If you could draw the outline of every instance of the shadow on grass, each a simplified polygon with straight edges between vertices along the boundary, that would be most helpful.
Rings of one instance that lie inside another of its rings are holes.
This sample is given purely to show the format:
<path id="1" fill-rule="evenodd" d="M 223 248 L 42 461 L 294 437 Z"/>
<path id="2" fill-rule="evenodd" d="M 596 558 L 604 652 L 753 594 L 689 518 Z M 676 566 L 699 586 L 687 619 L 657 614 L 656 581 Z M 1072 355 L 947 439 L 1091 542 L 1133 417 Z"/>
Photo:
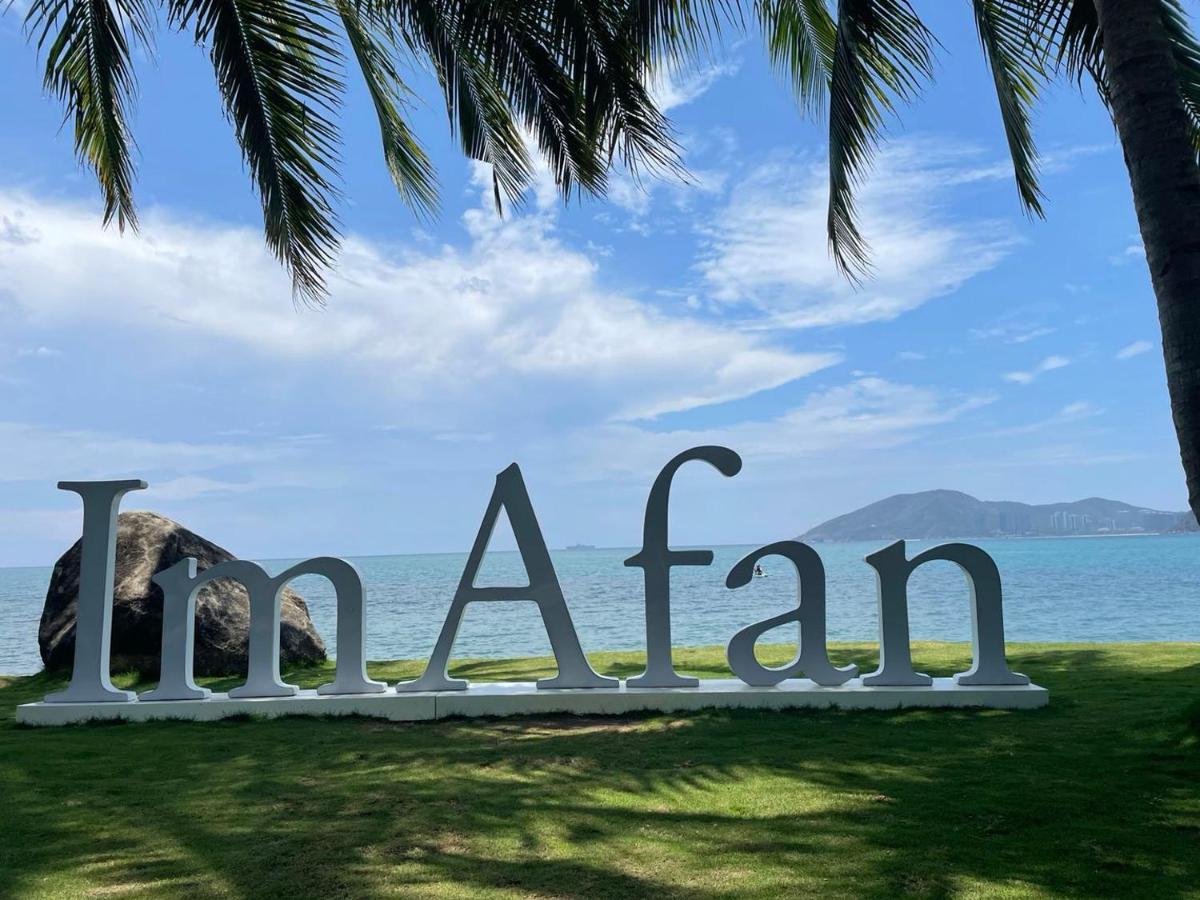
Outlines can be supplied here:
<path id="1" fill-rule="evenodd" d="M 1049 709 L 1022 712 L 975 710 L 720 712 L 599 718 L 552 717 L 407 725 L 371 720 L 289 719 L 238 724 L 151 723 L 113 728 L 21 729 L 0 725 L 0 772 L 5 824 L 0 834 L 0 897 L 79 892 L 82 886 L 126 896 L 362 897 L 388 893 L 430 896 L 683 897 L 775 897 L 791 892 L 863 897 L 946 897 L 973 892 L 1071 896 L 1183 896 L 1200 884 L 1200 763 L 1188 708 L 1200 697 L 1200 647 L 1184 645 L 1110 646 L 1013 651 L 1014 664 L 1053 692 Z M 526 679 L 552 671 L 520 661 L 480 661 L 454 667 L 473 678 Z M 963 647 L 918 646 L 915 656 L 935 675 L 962 668 Z M 38 675 L 0 687 L 3 708 L 40 696 L 58 680 Z M 719 651 L 682 651 L 678 668 L 699 674 L 726 675 Z M 641 671 L 632 655 L 601 654 L 596 667 L 610 674 Z M 413 677 L 417 666 L 373 666 L 376 677 Z M 835 655 L 869 664 L 867 648 L 848 648 Z M 318 670 L 296 673 L 306 684 L 326 677 Z"/>

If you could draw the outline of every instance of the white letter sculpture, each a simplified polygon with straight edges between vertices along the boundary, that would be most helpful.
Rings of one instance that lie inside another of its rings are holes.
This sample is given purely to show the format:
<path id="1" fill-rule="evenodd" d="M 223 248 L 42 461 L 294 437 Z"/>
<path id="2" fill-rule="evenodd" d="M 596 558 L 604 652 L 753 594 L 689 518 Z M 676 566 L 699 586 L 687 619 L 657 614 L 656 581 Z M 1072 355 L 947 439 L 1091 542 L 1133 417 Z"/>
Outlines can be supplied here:
<path id="1" fill-rule="evenodd" d="M 210 689 L 198 687 L 194 681 L 194 652 L 196 596 L 203 583 L 197 576 L 197 561 L 193 558 L 185 558 L 153 576 L 152 581 L 159 586 L 163 596 L 162 629 L 159 682 L 156 688 L 139 696 L 144 700 L 195 700 L 208 698 L 211 694 Z"/>
<path id="2" fill-rule="evenodd" d="M 183 559 L 154 577 L 164 596 L 162 649 L 159 685 L 141 698 L 147 700 L 205 699 L 210 691 L 196 686 L 193 680 L 195 601 L 199 591 L 208 581 L 227 576 L 239 581 L 249 593 L 250 627 L 247 682 L 229 693 L 230 698 L 294 696 L 299 688 L 282 682 L 279 674 L 281 594 L 287 583 L 302 575 L 322 575 L 333 585 L 336 597 L 338 649 L 334 682 L 318 687 L 319 694 L 358 694 L 383 692 L 387 685 L 367 678 L 364 655 L 365 637 L 363 589 L 359 575 L 350 563 L 330 556 L 305 560 L 272 578 L 256 563 L 239 560 L 225 561 L 197 574 L 195 559 Z"/>
<path id="3" fill-rule="evenodd" d="M 705 550 L 673 551 L 668 547 L 668 508 L 671 483 L 676 472 L 686 461 L 697 460 L 707 462 L 727 477 L 735 476 L 742 467 L 742 460 L 734 450 L 718 446 L 700 446 L 682 452 L 665 465 L 653 483 L 645 510 L 643 543 L 641 551 L 623 562 L 625 566 L 642 568 L 644 572 L 647 662 L 644 674 L 626 680 L 627 687 L 663 688 L 699 686 L 698 678 L 679 676 L 673 668 L 670 611 L 670 569 L 675 566 L 709 566 L 713 560 L 713 552 Z"/>
<path id="4" fill-rule="evenodd" d="M 906 558 L 904 541 L 898 541 L 864 559 L 876 570 L 880 627 L 880 665 L 876 671 L 863 677 L 863 685 L 890 686 L 923 686 L 933 683 L 929 675 L 913 672 L 909 636 L 907 585 L 913 571 L 926 562 L 941 560 L 954 563 L 962 570 L 969 584 L 972 627 L 973 664 L 969 671 L 955 675 L 955 682 L 960 685 L 993 686 L 1030 684 L 1027 676 L 1009 671 L 1006 663 L 1000 575 L 993 559 L 981 548 L 961 543 L 951 543 L 933 547 L 910 560 Z"/>
<path id="5" fill-rule="evenodd" d="M 737 561 L 726 577 L 727 589 L 745 588 L 762 558 L 778 555 L 793 564 L 797 579 L 796 606 L 739 630 L 727 644 L 727 661 L 739 680 L 715 679 L 698 692 L 699 680 L 680 676 L 672 666 L 670 577 L 673 566 L 711 566 L 711 550 L 671 550 L 667 536 L 672 479 L 684 463 L 699 459 L 731 478 L 743 467 L 737 452 L 721 446 L 699 446 L 678 454 L 657 474 L 646 503 L 642 548 L 623 565 L 642 569 L 645 586 L 646 671 L 624 683 L 597 674 L 585 656 L 517 463 L 500 472 L 429 662 L 421 676 L 394 688 L 366 676 L 364 591 L 359 574 L 349 562 L 328 556 L 306 560 L 273 577 L 253 561 L 229 560 L 197 573 L 197 559 L 184 559 L 152 577 L 163 593 L 162 647 L 159 685 L 140 696 L 114 688 L 109 677 L 117 514 L 122 495 L 146 486 L 143 481 L 61 482 L 58 487 L 80 494 L 84 509 L 73 672 L 67 689 L 17 709 L 18 723 L 56 725 L 100 719 L 217 719 L 246 710 L 264 714 L 377 715 L 396 721 L 420 721 L 445 717 L 549 712 L 612 713 L 650 709 L 671 710 L 707 706 L 770 709 L 835 706 L 866 708 L 987 706 L 1012 709 L 1045 706 L 1049 693 L 1007 667 L 1000 577 L 995 561 L 980 548 L 956 542 L 934 547 L 908 560 L 903 540 L 865 557 L 877 575 L 880 651 L 879 669 L 858 679 L 856 666 L 836 667 L 828 660 L 825 569 L 815 549 L 799 541 L 785 540 L 760 547 Z M 468 604 L 475 602 L 526 601 L 536 604 L 558 666 L 557 676 L 530 684 L 469 687 L 468 680 L 449 678 L 450 657 Z M 936 681 L 912 668 L 907 590 L 911 574 L 934 559 L 952 562 L 965 574 L 970 591 L 973 661 L 970 670 Z M 338 608 L 335 680 L 307 692 L 280 680 L 281 600 L 286 585 L 300 575 L 320 575 L 333 584 Z M 197 595 L 206 583 L 225 576 L 239 581 L 249 597 L 248 671 L 245 683 L 222 697 L 196 685 L 194 675 Z M 526 585 L 476 586 L 479 571 L 501 512 L 508 515 L 528 580 Z M 756 642 L 772 629 L 793 623 L 799 628 L 795 657 L 780 667 L 767 667 L 755 657 Z"/>
<path id="6" fill-rule="evenodd" d="M 84 511 L 81 544 L 80 580 L 76 608 L 74 662 L 71 680 L 66 690 L 46 695 L 46 703 L 125 702 L 136 698 L 133 692 L 116 689 L 111 682 L 109 669 L 117 519 L 120 502 L 125 493 L 147 488 L 146 481 L 128 480 L 89 482 L 58 482 L 59 489 L 75 492 L 82 497 Z"/>
<path id="7" fill-rule="evenodd" d="M 834 667 L 828 659 L 826 640 L 826 596 L 825 573 L 820 557 L 810 546 L 797 541 L 780 541 L 754 551 L 737 562 L 727 575 L 726 586 L 731 589 L 741 588 L 752 581 L 755 565 L 766 556 L 782 556 L 793 563 L 798 577 L 798 597 L 797 608 L 747 627 L 736 633 L 727 647 L 727 659 L 732 672 L 750 686 L 773 686 L 788 678 L 804 675 L 820 686 L 841 685 L 858 674 L 854 664 L 843 668 Z M 769 630 L 790 622 L 799 622 L 799 644 L 795 658 L 783 667 L 767 667 L 758 662 L 754 650 L 757 640 Z"/>
<path id="8" fill-rule="evenodd" d="M 397 683 L 397 692 L 466 690 L 468 680 L 450 678 L 448 672 L 449 660 L 465 609 L 469 603 L 526 600 L 536 603 L 545 627 L 558 668 L 557 676 L 536 681 L 537 688 L 597 688 L 618 686 L 618 680 L 601 676 L 592 669 L 583 652 L 522 477 L 516 462 L 497 475 L 495 487 L 431 658 L 423 674 L 415 681 Z M 475 580 L 502 508 L 506 511 L 529 579 L 528 586 L 498 587 L 475 587 Z"/>

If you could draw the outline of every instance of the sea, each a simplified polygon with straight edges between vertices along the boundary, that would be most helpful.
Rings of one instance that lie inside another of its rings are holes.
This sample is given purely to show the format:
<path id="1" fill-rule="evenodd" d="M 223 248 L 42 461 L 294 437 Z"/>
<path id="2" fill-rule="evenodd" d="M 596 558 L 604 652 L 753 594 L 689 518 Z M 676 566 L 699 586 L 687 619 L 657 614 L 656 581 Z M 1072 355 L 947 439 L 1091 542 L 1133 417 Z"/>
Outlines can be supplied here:
<path id="1" fill-rule="evenodd" d="M 1003 580 L 1006 636 L 1009 641 L 1200 641 L 1200 534 L 971 540 L 995 558 Z M 362 575 L 367 597 L 367 652 L 370 659 L 425 658 L 430 654 L 466 562 L 466 553 L 350 557 Z M 797 582 L 791 563 L 778 557 L 763 560 L 764 576 L 735 591 L 724 587 L 725 574 L 752 546 L 715 546 L 712 566 L 672 569 L 672 627 L 675 646 L 723 645 L 739 628 L 785 611 L 796 604 Z M 552 560 L 585 651 L 640 649 L 645 645 L 642 572 L 622 565 L 635 548 L 552 550 Z M 814 543 L 826 569 L 828 639 L 858 642 L 878 639 L 875 574 L 862 558 L 884 545 L 877 543 Z M 41 669 L 37 643 L 38 622 L 51 571 L 50 567 L 0 568 L 0 674 L 29 674 Z M 505 657 L 549 654 L 550 647 L 535 606 L 528 602 L 471 603 L 455 646 L 455 657 Z M 920 567 L 909 582 L 912 639 L 970 640 L 970 616 L 966 580 L 953 564 L 938 562 Z M 308 603 L 314 623 L 332 655 L 336 655 L 334 594 L 325 580 L 306 575 L 292 583 Z M 517 552 L 492 552 L 485 557 L 476 585 L 519 585 L 528 581 Z M 783 625 L 765 639 L 795 640 L 795 630 Z M 260 561 L 273 574 L 298 560 Z M 937 542 L 912 540 L 906 544 L 910 556 Z"/>

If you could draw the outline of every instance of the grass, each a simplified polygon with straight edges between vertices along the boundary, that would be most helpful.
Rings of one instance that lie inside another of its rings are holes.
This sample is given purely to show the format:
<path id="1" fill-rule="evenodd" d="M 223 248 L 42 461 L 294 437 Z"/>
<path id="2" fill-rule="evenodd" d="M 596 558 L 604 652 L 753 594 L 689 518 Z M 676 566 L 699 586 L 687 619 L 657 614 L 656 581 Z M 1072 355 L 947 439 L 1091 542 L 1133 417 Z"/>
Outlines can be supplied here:
<path id="1" fill-rule="evenodd" d="M 1014 666 L 1051 690 L 1050 707 L 1031 711 L 942 710 L 773 712 L 729 711 L 591 719 L 566 717 L 400 724 L 363 719 L 124 724 L 31 730 L 13 724 L 13 706 L 36 699 L 62 682 L 44 675 L 0 680 L 0 897 L 641 897 L 1090 897 L 1200 897 L 1200 644 L 1010 646 Z M 474 679 L 531 679 L 552 669 L 547 660 L 467 661 L 454 669 Z M 913 654 L 926 671 L 943 675 L 966 667 L 967 647 L 921 643 Z M 720 649 L 677 650 L 678 668 L 702 676 L 727 675 Z M 597 669 L 622 676 L 640 670 L 636 654 L 594 654 Z M 394 681 L 417 674 L 419 663 L 373 664 L 372 675 Z M 834 661 L 871 665 L 874 648 L 837 646 Z M 291 673 L 308 687 L 328 678 L 328 668 Z M 782 650 L 767 648 L 763 660 L 782 661 Z"/>

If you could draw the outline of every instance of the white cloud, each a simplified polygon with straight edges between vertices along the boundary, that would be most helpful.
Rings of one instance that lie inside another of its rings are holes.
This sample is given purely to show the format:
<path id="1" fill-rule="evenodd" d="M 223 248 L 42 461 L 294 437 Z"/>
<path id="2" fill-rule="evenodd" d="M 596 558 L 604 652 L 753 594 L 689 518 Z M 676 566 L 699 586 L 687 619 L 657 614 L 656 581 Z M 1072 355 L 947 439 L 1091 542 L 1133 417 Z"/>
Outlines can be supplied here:
<path id="1" fill-rule="evenodd" d="M 698 198 L 720 194 L 728 181 L 728 174 L 717 169 L 705 169 L 689 166 L 683 175 L 650 173 L 637 178 L 627 172 L 617 172 L 610 178 L 606 198 L 611 203 L 633 214 L 635 221 L 629 225 L 631 229 L 645 234 L 652 230 L 652 224 L 659 227 L 665 220 L 671 228 L 676 224 L 674 220 L 657 217 L 655 224 L 641 221 L 650 211 L 656 199 L 665 195 L 677 211 L 688 212 Z"/>
<path id="2" fill-rule="evenodd" d="M 11 482 L 33 480 L 47 481 L 123 477 L 138 477 L 183 471 L 206 471 L 229 465 L 243 465 L 278 460 L 289 455 L 289 448 L 259 441 L 253 447 L 227 443 L 194 443 L 183 441 L 158 441 L 80 429 L 63 429 L 26 423 L 0 422 L 0 481 Z"/>
<path id="3" fill-rule="evenodd" d="M 708 248 L 699 266 L 715 297 L 722 302 L 748 305 L 767 316 L 765 327 L 807 328 L 888 320 L 958 288 L 968 279 L 997 265 L 1017 242 L 1009 226 L 985 220 L 957 221 L 941 205 L 954 187 L 1001 176 L 993 167 L 979 164 L 977 151 L 930 141 L 908 140 L 893 142 L 880 153 L 875 170 L 858 195 L 861 227 L 870 244 L 874 275 L 857 289 L 838 273 L 828 253 L 826 234 L 827 173 L 824 161 L 783 158 L 760 167 L 732 190 L 730 202 L 707 228 Z"/>
<path id="4" fill-rule="evenodd" d="M 18 358 L 52 358 L 61 356 L 63 354 L 59 350 L 45 346 L 36 346 L 38 347 L 19 348 L 16 354 Z"/>
<path id="5" fill-rule="evenodd" d="M 982 455 L 974 457 L 962 457 L 951 464 L 953 468 L 975 470 L 985 472 L 1014 468 L 1022 468 L 1058 470 L 1060 479 L 1062 470 L 1071 470 L 1081 466 L 1108 466 L 1133 462 L 1144 462 L 1155 458 L 1153 454 L 1134 452 L 1114 452 L 1098 451 L 1094 442 L 1084 443 L 1056 443 L 1013 448 L 1001 456 L 990 457 Z"/>
<path id="6" fill-rule="evenodd" d="M 549 213 L 500 220 L 479 208 L 464 217 L 470 241 L 466 248 L 443 247 L 433 252 L 400 251 L 353 237 L 348 238 L 326 310 L 295 310 L 285 279 L 255 230 L 181 221 L 161 211 L 148 211 L 140 237 L 99 229 L 93 211 L 0 191 L 0 214 L 33 239 L 0 245 L 0 310 L 40 326 L 89 323 L 144 330 L 185 349 L 204 344 L 261 358 L 354 373 L 385 396 L 432 411 L 430 428 L 456 431 L 452 408 L 466 418 L 483 407 L 495 413 L 499 396 L 515 411 L 553 402 L 594 419 L 631 419 L 731 400 L 798 379 L 837 362 L 838 354 L 787 350 L 760 337 L 687 315 L 667 315 L 648 303 L 603 288 L 593 259 L 559 242 Z M 478 388 L 485 383 L 496 387 L 485 404 Z"/>
<path id="7" fill-rule="evenodd" d="M 1047 357 L 1030 370 L 1009 372 L 1004 375 L 1004 380 L 1023 385 L 1028 385 L 1038 378 L 1041 374 L 1068 366 L 1071 362 L 1068 358 L 1056 355 Z"/>
<path id="8" fill-rule="evenodd" d="M 1119 149 L 1119 145 L 1114 141 L 1102 144 L 1092 144 L 1053 148 L 1042 152 L 1040 161 L 1042 170 L 1046 174 L 1063 172 L 1071 168 L 1076 160 L 1085 157 L 1108 153 Z"/>
<path id="9" fill-rule="evenodd" d="M 1065 405 L 1057 412 L 1051 416 L 1026 424 L 1004 428 L 989 433 L 989 437 L 1006 437 L 1030 434 L 1063 425 L 1074 425 L 1102 415 L 1105 410 L 1088 401 L 1076 401 Z"/>
<path id="10" fill-rule="evenodd" d="M 1119 350 L 1115 355 L 1115 359 L 1120 360 L 1127 360 L 1152 350 L 1154 346 L 1148 341 L 1140 340 L 1131 343 Z"/>
<path id="11" fill-rule="evenodd" d="M 575 448 L 583 469 L 575 473 L 580 478 L 604 478 L 614 473 L 651 471 L 684 447 L 719 443 L 736 449 L 751 465 L 775 464 L 793 467 L 804 462 L 847 462 L 850 456 L 907 444 L 932 427 L 943 425 L 992 401 L 988 395 L 959 395 L 934 388 L 896 383 L 872 375 L 810 394 L 801 404 L 774 418 L 757 421 L 743 421 L 724 427 L 651 431 L 628 425 L 610 425 L 586 433 L 577 438 L 586 449 Z"/>
<path id="12" fill-rule="evenodd" d="M 31 535 L 35 535 L 43 541 L 47 548 L 56 548 L 52 552 L 60 552 L 80 537 L 81 529 L 81 516 L 78 509 L 0 508 L 0 538 L 7 544 L 20 540 L 28 540 Z M 47 557 L 46 562 L 54 557 Z"/>
<path id="13" fill-rule="evenodd" d="M 433 435 L 433 440 L 451 443 L 489 443 L 495 439 L 495 435 L 489 432 L 481 433 L 459 432 L 447 432 Z"/>
<path id="14" fill-rule="evenodd" d="M 1022 344 L 1056 332 L 1052 327 L 1009 321 L 983 328 L 973 328 L 969 331 L 974 338 L 987 340 L 993 339 L 1012 344 Z"/>
<path id="15" fill-rule="evenodd" d="M 1109 259 L 1109 265 L 1125 265 L 1132 262 L 1136 259 L 1146 259 L 1146 245 L 1142 243 L 1140 234 L 1129 235 L 1129 244 L 1119 253 L 1112 253 Z"/>
<path id="16" fill-rule="evenodd" d="M 661 110 L 665 112 L 689 104 L 707 92 L 718 79 L 736 74 L 740 66 L 740 60 L 731 60 L 704 66 L 673 66 L 669 64 L 661 65 L 651 83 L 651 96 Z"/>
<path id="17" fill-rule="evenodd" d="M 1135 236 L 1132 243 L 1126 246 L 1121 253 L 1112 255 L 1108 258 L 1111 265 L 1118 266 L 1123 265 L 1134 260 L 1145 260 L 1145 248 L 1140 236 Z"/>
<path id="18" fill-rule="evenodd" d="M 810 395 L 803 404 L 774 421 L 745 424 L 732 429 L 733 439 L 757 456 L 772 455 L 782 459 L 819 455 L 835 449 L 851 446 L 858 450 L 883 448 L 911 440 L 919 430 L 948 422 L 990 401 L 986 396 L 957 396 L 932 388 L 895 383 L 875 376 L 866 376 L 849 383 Z"/>
<path id="19" fill-rule="evenodd" d="M 252 482 L 234 482 L 192 475 L 188 475 L 152 483 L 146 493 L 147 502 L 151 504 L 162 501 L 182 501 L 215 494 L 239 494 L 251 492 L 264 485 Z"/>
<path id="20" fill-rule="evenodd" d="M 734 495 L 690 489 L 694 468 L 679 482 L 676 539 L 706 539 L 706 523 L 717 525 L 724 540 L 746 539 L 747 533 L 796 533 L 796 516 L 842 475 L 855 482 L 907 445 L 929 466 L 924 439 L 991 399 L 867 377 L 813 391 L 784 413 L 759 421 L 744 419 L 724 427 L 686 428 L 631 422 L 597 423 L 556 433 L 553 440 L 473 433 L 438 433 L 423 439 L 401 428 L 368 442 L 351 435 L 335 448 L 303 452 L 258 435 L 253 446 L 280 457 L 240 466 L 235 463 L 245 448 L 144 441 L 105 434 L 29 428 L 26 433 L 0 432 L 0 447 L 21 444 L 26 476 L 37 476 L 47 485 L 26 488 L 29 506 L 39 506 L 56 477 L 144 476 L 152 486 L 131 499 L 126 508 L 153 508 L 252 557 L 308 555 L 343 547 L 366 553 L 409 548 L 448 549 L 470 540 L 493 473 L 515 458 L 527 473 L 547 533 L 563 534 L 563 496 L 572 508 L 584 508 L 587 527 L 613 528 L 611 540 L 634 539 L 648 482 L 667 460 L 687 446 L 718 443 L 734 448 L 747 463 Z M 12 560 L 50 559 L 78 535 L 78 508 L 69 496 L 59 495 L 63 509 L 23 513 L 17 501 L 0 516 L 0 532 L 19 520 L 22 552 Z M 762 504 L 762 497 L 795 497 L 797 502 Z M 264 487 L 284 487 L 265 496 L 248 496 Z M 385 497 L 404 497 L 397 513 Z M 828 497 L 820 508 L 833 515 Z M 398 480 L 401 492 L 384 487 Z M 344 471 L 329 472 L 340 461 Z M 12 457 L 0 456 L 0 468 Z"/>
<path id="21" fill-rule="evenodd" d="M 1057 417 L 1057 421 L 1074 421 L 1100 414 L 1104 411 L 1098 408 L 1093 404 L 1087 401 L 1078 401 L 1065 405 L 1060 411 Z"/>

